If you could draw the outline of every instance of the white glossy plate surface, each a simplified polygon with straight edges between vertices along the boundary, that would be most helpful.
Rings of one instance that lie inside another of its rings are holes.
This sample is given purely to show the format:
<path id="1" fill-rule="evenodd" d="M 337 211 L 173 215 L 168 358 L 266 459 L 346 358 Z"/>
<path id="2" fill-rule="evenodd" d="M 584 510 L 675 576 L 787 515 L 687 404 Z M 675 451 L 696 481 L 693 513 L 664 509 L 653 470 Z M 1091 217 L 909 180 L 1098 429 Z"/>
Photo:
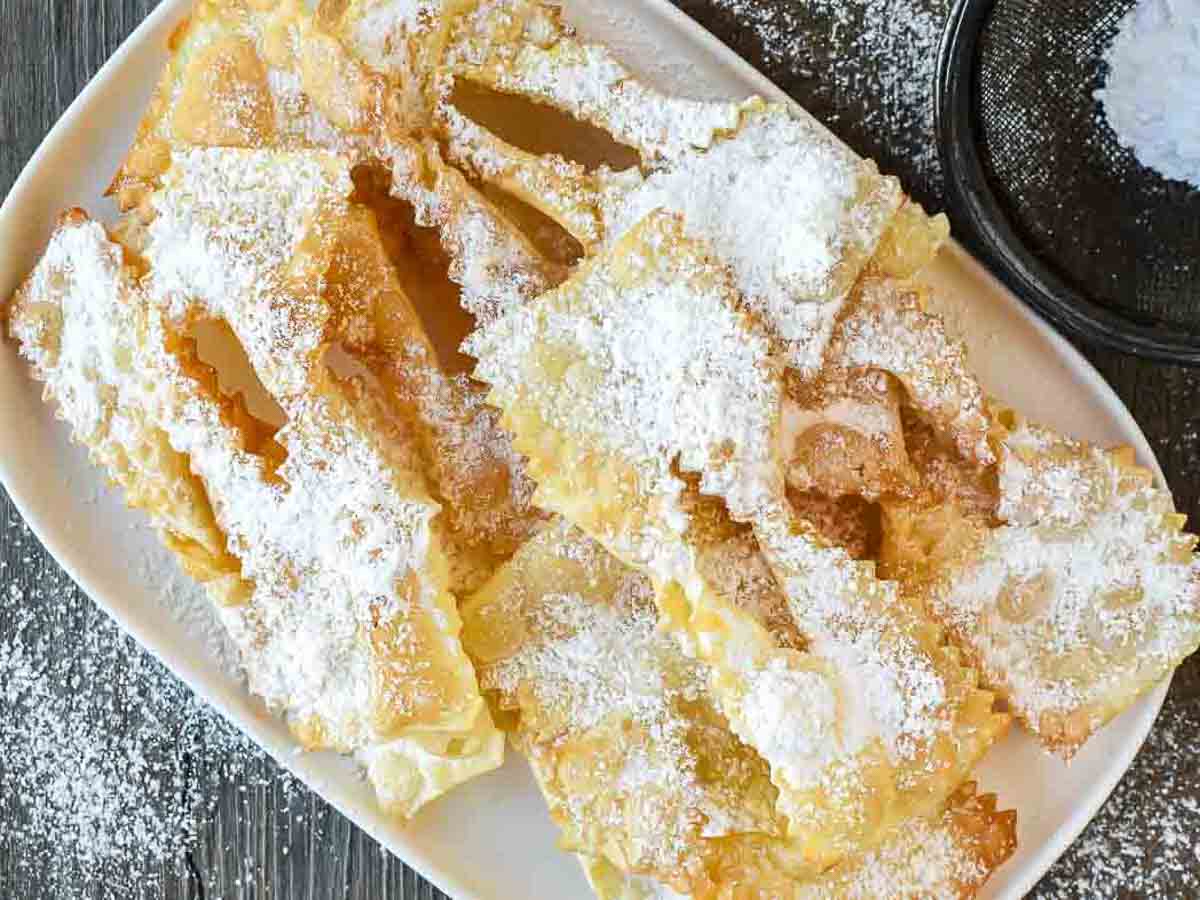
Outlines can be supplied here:
<path id="1" fill-rule="evenodd" d="M 465 900 L 571 899 L 591 896 L 576 865 L 554 847 L 554 831 L 524 763 L 512 754 L 503 769 L 461 788 L 402 827 L 378 813 L 369 789 L 345 761 L 329 754 L 299 755 L 288 731 L 199 649 L 198 641 L 160 603 L 147 566 L 131 563 L 158 554 L 154 539 L 89 465 L 47 409 L 11 345 L 0 346 L 0 479 L 35 533 L 74 579 L 129 632 L 250 736 L 370 834 L 453 896 Z M 100 195 L 128 146 L 164 59 L 166 36 L 186 12 L 187 0 L 165 0 L 99 73 L 50 134 L 0 209 L 0 296 L 8 296 L 36 260 L 60 209 L 78 204 L 103 217 L 112 210 Z M 952 247 L 939 259 L 933 278 L 945 288 L 947 316 L 969 342 L 977 369 L 990 391 L 1033 417 L 1082 438 L 1135 446 L 1142 462 L 1160 473 L 1146 440 L 1123 405 L 1089 364 L 958 248 Z M 984 897 L 1016 899 L 1030 888 L 1091 819 L 1137 753 L 1166 694 L 1164 685 L 1094 738 L 1069 768 L 1039 751 L 1024 734 L 1013 734 L 992 752 L 979 772 L 982 785 L 1019 811 L 1019 852 L 987 887 Z M 664 0 L 610 0 L 600 5 L 579 0 L 566 6 L 585 32 L 610 42 L 634 69 L 665 88 L 696 96 L 784 95 L 760 74 Z"/>

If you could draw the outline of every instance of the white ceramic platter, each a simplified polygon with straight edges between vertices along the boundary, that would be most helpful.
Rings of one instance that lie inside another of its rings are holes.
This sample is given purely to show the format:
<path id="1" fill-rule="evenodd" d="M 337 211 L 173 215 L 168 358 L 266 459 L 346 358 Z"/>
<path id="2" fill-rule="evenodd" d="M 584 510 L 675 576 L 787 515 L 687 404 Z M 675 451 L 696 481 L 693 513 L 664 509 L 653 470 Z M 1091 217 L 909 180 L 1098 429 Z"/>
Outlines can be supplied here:
<path id="1" fill-rule="evenodd" d="M 554 848 L 555 833 L 524 763 L 512 754 L 504 769 L 462 787 L 403 827 L 378 813 L 370 791 L 346 761 L 328 754 L 300 754 L 288 732 L 202 649 L 195 636 L 160 603 L 161 590 L 142 561 L 159 552 L 146 527 L 106 487 L 48 410 L 11 345 L 0 346 L 0 479 L 40 540 L 79 584 L 129 632 L 232 721 L 377 840 L 456 898 L 475 900 L 582 899 L 591 896 L 574 861 Z M 0 210 L 0 296 L 8 296 L 35 261 L 61 208 L 80 204 L 101 217 L 113 211 L 100 196 L 127 147 L 165 58 L 166 37 L 186 12 L 188 0 L 165 0 L 93 80 L 46 139 Z M 944 252 L 932 275 L 945 292 L 945 314 L 969 342 L 981 378 L 994 394 L 1032 416 L 1082 438 L 1134 446 L 1143 463 L 1159 471 L 1146 440 L 1119 400 L 1090 365 L 956 246 Z M 1137 753 L 1166 694 L 1164 685 L 1094 738 L 1069 768 L 1039 751 L 1024 734 L 1013 734 L 992 752 L 979 773 L 984 789 L 999 792 L 1003 806 L 1018 808 L 1020 850 L 984 891 L 987 898 L 1020 898 L 1089 822 Z M 566 6 L 585 34 L 605 40 L 639 73 L 668 90 L 695 96 L 742 96 L 753 93 L 784 100 L 783 92 L 664 0 L 577 1 Z"/>

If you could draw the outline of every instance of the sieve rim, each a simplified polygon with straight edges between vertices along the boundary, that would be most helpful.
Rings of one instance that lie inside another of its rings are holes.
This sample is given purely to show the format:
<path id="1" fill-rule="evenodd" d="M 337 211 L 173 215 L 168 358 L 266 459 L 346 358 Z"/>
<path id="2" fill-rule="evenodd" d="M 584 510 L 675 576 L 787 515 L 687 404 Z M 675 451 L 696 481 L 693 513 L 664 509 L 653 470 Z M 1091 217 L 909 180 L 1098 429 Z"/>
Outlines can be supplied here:
<path id="1" fill-rule="evenodd" d="M 939 50 L 934 89 L 935 130 L 944 177 L 947 207 L 958 236 L 1015 294 L 1057 328 L 1090 343 L 1148 359 L 1200 367 L 1200 333 L 1192 334 L 1164 323 L 1150 324 L 1106 307 L 1079 290 L 1032 252 L 1017 232 L 992 189 L 978 150 L 973 119 L 979 36 L 997 0 L 955 0 Z"/>

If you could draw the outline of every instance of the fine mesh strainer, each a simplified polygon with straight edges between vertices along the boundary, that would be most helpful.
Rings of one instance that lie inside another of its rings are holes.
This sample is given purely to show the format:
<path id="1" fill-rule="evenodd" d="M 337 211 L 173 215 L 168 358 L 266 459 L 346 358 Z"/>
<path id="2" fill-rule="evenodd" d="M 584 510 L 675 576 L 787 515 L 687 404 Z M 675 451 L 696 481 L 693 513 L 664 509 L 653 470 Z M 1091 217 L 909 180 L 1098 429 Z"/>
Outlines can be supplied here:
<path id="1" fill-rule="evenodd" d="M 1090 341 L 1159 360 L 1200 365 L 1200 190 L 1163 178 L 1139 164 L 1131 152 L 1119 145 L 1093 95 L 1108 74 L 1103 55 L 1134 0 L 959 0 L 952 14 L 940 54 L 936 98 L 939 145 L 946 176 L 948 202 L 958 232 L 1014 291 L 1058 326 Z"/>

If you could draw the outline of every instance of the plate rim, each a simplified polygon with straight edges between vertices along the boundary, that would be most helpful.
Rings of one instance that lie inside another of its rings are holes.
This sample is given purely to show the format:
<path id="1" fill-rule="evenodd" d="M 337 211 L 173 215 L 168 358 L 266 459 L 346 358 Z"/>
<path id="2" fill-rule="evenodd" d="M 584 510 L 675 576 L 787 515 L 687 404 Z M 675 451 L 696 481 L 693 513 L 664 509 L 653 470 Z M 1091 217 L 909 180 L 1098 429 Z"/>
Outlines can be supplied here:
<path id="1" fill-rule="evenodd" d="M 419 853 L 402 855 L 371 820 L 379 817 L 327 795 L 316 771 L 296 759 L 293 746 L 272 738 L 268 732 L 177 666 L 148 627 L 143 627 L 136 616 L 123 613 L 72 562 L 72 542 L 56 536 L 54 527 L 32 512 L 20 486 L 22 473 L 13 470 L 5 456 L 0 454 L 0 481 L 23 520 L 55 562 L 117 625 L 214 709 L 314 792 L 424 878 L 451 896 L 474 894 L 458 875 Z M 62 144 L 71 128 L 100 92 L 119 77 L 130 57 L 162 27 L 185 18 L 192 0 L 162 0 L 106 60 L 47 132 L 10 189 L 0 209 L 0 235 L 8 230 L 8 221 L 18 214 L 44 161 Z M 1171 682 L 1169 678 L 1137 702 L 1146 705 L 1120 755 L 1104 771 L 1104 776 L 1089 792 L 1088 798 L 1055 830 L 1055 839 L 1044 843 L 1024 867 L 1027 872 L 1003 896 L 1015 900 L 1029 891 L 1084 831 L 1132 765 L 1158 717 Z M 1017 295 L 953 238 L 942 251 L 952 255 L 956 263 L 987 282 L 993 290 L 1016 299 L 1013 308 L 1072 370 L 1097 386 L 1110 415 L 1136 440 L 1139 460 L 1150 467 L 1160 485 L 1167 485 L 1159 460 L 1130 410 L 1093 365 L 1069 341 L 1022 301 Z M 804 109 L 762 72 L 668 0 L 634 0 L 652 14 L 684 34 L 747 81 L 765 98 Z M 28 264 L 16 267 L 27 272 Z"/>

